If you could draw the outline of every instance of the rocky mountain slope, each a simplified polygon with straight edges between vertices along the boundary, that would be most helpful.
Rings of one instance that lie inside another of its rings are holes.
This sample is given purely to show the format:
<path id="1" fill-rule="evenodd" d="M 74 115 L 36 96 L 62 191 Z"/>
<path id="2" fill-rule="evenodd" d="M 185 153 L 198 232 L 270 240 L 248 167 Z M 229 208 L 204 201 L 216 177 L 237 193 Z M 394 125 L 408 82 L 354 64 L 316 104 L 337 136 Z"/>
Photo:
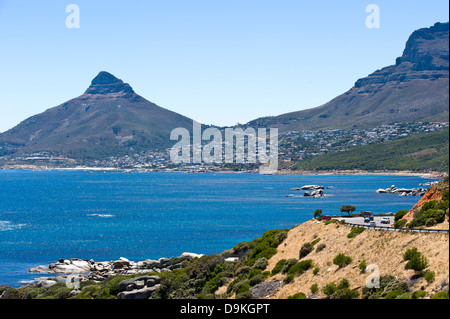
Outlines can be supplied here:
<path id="1" fill-rule="evenodd" d="M 73 157 L 101 157 L 131 153 L 147 150 L 163 149 L 174 144 L 170 140 L 170 132 L 177 127 L 192 128 L 192 120 L 186 117 L 158 106 L 135 93 L 131 86 L 107 72 L 102 71 L 95 77 L 87 90 L 80 96 L 25 120 L 15 127 L 0 135 L 0 142 L 12 144 L 19 148 L 19 152 L 28 152 L 49 151 Z"/>
<path id="2" fill-rule="evenodd" d="M 284 114 L 278 116 L 260 118 L 247 123 L 246 126 L 278 127 L 280 132 L 295 131 L 305 129 L 337 129 L 357 127 L 362 128 L 397 122 L 426 121 L 448 121 L 449 117 L 449 23 L 436 23 L 433 27 L 418 30 L 412 33 L 407 42 L 402 56 L 396 59 L 395 65 L 388 66 L 374 72 L 365 78 L 357 80 L 353 88 L 325 104 L 315 108 Z"/>

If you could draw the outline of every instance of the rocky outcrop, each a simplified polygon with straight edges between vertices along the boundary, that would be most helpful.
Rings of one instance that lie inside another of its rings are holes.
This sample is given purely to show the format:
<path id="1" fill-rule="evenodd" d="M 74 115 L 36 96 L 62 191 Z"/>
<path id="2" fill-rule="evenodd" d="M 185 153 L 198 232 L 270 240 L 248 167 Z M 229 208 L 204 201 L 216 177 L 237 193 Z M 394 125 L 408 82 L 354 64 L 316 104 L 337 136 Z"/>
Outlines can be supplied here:
<path id="1" fill-rule="evenodd" d="M 319 198 L 325 196 L 323 191 L 325 188 L 324 186 L 314 185 L 305 185 L 299 188 L 292 188 L 289 190 L 294 191 L 304 191 L 306 192 L 302 195 L 305 197 Z M 286 197 L 292 197 L 295 195 L 286 195 Z M 326 187 L 326 189 L 329 189 L 333 187 L 331 187 Z M 312 190 L 312 192 L 309 192 L 309 190 Z"/>
<path id="2" fill-rule="evenodd" d="M 299 188 L 292 188 L 290 189 L 294 191 L 303 190 L 317 190 L 322 189 L 322 191 L 325 187 L 324 186 L 314 185 L 305 185 Z"/>
<path id="3" fill-rule="evenodd" d="M 411 222 L 414 218 L 414 213 L 422 208 L 423 205 L 427 202 L 435 200 L 440 201 L 442 200 L 443 194 L 442 190 L 437 187 L 438 186 L 433 186 L 429 188 L 428 188 L 424 195 L 422 197 L 413 207 L 413 208 L 401 219 L 406 220 L 406 224 Z"/>
<path id="4" fill-rule="evenodd" d="M 418 30 L 412 33 L 407 42 L 402 56 L 397 58 L 395 64 L 381 68 L 367 76 L 356 81 L 354 87 L 323 105 L 318 107 L 280 115 L 256 119 L 248 123 L 246 127 L 278 127 L 280 133 L 292 131 L 310 130 L 341 129 L 350 127 L 359 128 L 372 127 L 395 122 L 448 121 L 449 111 L 448 107 L 449 67 L 449 23 L 437 23 L 433 26 Z"/>
<path id="5" fill-rule="evenodd" d="M 281 281 L 275 280 L 276 281 L 263 282 L 258 284 L 251 288 L 252 296 L 253 299 L 261 299 L 270 297 L 271 295 L 281 287 Z"/>
<path id="6" fill-rule="evenodd" d="M 421 187 L 419 188 L 408 189 L 404 188 L 398 188 L 394 185 L 393 185 L 389 188 L 383 189 L 381 188 L 376 191 L 376 193 L 387 193 L 396 194 L 400 196 L 422 196 L 425 194 L 426 190 Z"/>
<path id="7" fill-rule="evenodd" d="M 133 97 L 135 93 L 130 85 L 117 78 L 113 75 L 107 72 L 101 71 L 92 81 L 90 87 L 86 90 L 85 94 L 95 95 L 98 94 L 120 94 L 124 97 Z"/>
<path id="8" fill-rule="evenodd" d="M 112 276 L 119 275 L 131 275 L 166 272 L 181 268 L 181 264 L 184 260 L 198 258 L 204 255 L 192 253 L 183 253 L 180 257 L 162 258 L 155 260 L 148 259 L 143 261 L 134 262 L 122 257 L 114 261 L 108 261 L 96 262 L 93 260 L 84 260 L 76 258 L 62 259 L 55 263 L 48 265 L 48 267 L 42 266 L 33 267 L 28 270 L 30 272 L 58 274 L 61 280 L 67 279 L 67 275 L 74 274 L 80 274 L 81 281 L 85 280 L 102 281 Z M 158 281 L 151 277 L 138 277 L 141 278 L 146 278 L 144 285 L 147 285 L 147 281 Z M 152 287 L 157 284 L 156 282 Z"/>
<path id="9" fill-rule="evenodd" d="M 142 277 L 133 278 L 121 281 L 118 287 L 119 292 L 117 295 L 117 299 L 147 299 L 151 298 L 151 294 L 159 288 L 161 279 L 159 276 L 140 276 Z"/>

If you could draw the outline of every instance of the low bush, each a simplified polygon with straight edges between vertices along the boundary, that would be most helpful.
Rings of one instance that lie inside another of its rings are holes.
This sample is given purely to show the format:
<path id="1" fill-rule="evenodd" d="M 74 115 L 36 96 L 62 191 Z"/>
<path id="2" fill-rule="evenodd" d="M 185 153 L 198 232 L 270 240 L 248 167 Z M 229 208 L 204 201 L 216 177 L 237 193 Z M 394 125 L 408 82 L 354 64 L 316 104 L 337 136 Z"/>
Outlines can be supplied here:
<path id="1" fill-rule="evenodd" d="M 333 262 L 334 264 L 339 266 L 339 268 L 342 268 L 348 265 L 352 262 L 352 258 L 343 254 L 344 253 L 339 253 L 333 260 Z"/>
<path id="2" fill-rule="evenodd" d="M 348 233 L 347 238 L 353 238 L 364 231 L 366 229 L 363 227 L 355 227 L 357 228 L 353 228 L 349 234 Z"/>
<path id="3" fill-rule="evenodd" d="M 305 257 L 310 253 L 312 252 L 314 248 L 312 244 L 310 243 L 305 243 L 301 248 L 299 252 L 299 259 L 301 259 Z"/>
<path id="4" fill-rule="evenodd" d="M 271 275 L 274 276 L 276 274 L 280 273 L 283 269 L 285 262 L 286 264 L 286 259 L 283 259 L 277 262 L 277 263 L 272 270 Z"/>
<path id="5" fill-rule="evenodd" d="M 429 284 L 434 282 L 435 280 L 435 272 L 433 271 L 427 271 L 426 273 L 425 271 L 424 277 L 425 279 Z"/>
<path id="6" fill-rule="evenodd" d="M 352 290 L 348 288 L 343 288 L 335 291 L 330 297 L 330 299 L 357 299 L 359 296 L 359 292 L 355 290 Z"/>
<path id="7" fill-rule="evenodd" d="M 335 293 L 337 289 L 337 287 L 335 283 L 333 282 L 331 282 L 322 287 L 322 292 L 329 297 Z"/>
<path id="8" fill-rule="evenodd" d="M 312 284 L 314 285 L 311 285 L 310 289 L 312 294 L 316 294 L 319 290 L 318 285 L 316 284 Z"/>
<path id="9" fill-rule="evenodd" d="M 284 264 L 282 271 L 283 274 L 287 273 L 293 265 L 294 266 L 298 261 L 298 260 L 294 258 L 290 259 L 288 259 Z"/>
<path id="10" fill-rule="evenodd" d="M 411 296 L 412 299 L 421 299 L 427 296 L 429 294 L 425 291 L 421 290 L 416 290 L 418 291 L 414 291 Z"/>
<path id="11" fill-rule="evenodd" d="M 326 244 L 322 243 L 323 244 L 319 244 L 316 249 L 316 253 L 320 252 L 321 251 L 326 248 Z"/>
<path id="12" fill-rule="evenodd" d="M 441 291 L 437 293 L 430 299 L 449 299 L 449 295 L 448 291 Z"/>
<path id="13" fill-rule="evenodd" d="M 306 295 L 304 293 L 300 292 L 298 293 L 297 293 L 293 295 L 288 297 L 287 299 L 306 299 Z"/>
<path id="14" fill-rule="evenodd" d="M 298 262 L 294 265 L 288 270 L 288 274 L 293 274 L 298 276 L 298 275 L 302 274 L 313 266 L 313 261 L 311 260 L 305 260 Z"/>
<path id="15" fill-rule="evenodd" d="M 388 293 L 385 297 L 385 299 L 395 299 L 399 296 L 405 293 L 406 293 L 406 291 L 402 289 L 397 289 L 395 290 L 394 290 Z"/>

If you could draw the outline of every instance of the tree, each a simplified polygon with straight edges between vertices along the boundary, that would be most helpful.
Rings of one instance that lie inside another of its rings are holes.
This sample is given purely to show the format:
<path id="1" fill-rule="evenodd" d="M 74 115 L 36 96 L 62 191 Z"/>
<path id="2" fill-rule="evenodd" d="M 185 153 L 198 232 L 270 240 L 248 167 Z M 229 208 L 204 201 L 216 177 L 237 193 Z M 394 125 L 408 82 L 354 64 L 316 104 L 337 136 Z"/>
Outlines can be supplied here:
<path id="1" fill-rule="evenodd" d="M 322 213 L 322 209 L 318 209 L 316 210 L 315 210 L 314 214 L 314 218 L 319 218 L 321 217 L 323 212 Z"/>
<path id="2" fill-rule="evenodd" d="M 351 212 L 355 211 L 356 209 L 356 207 L 351 205 L 343 205 L 340 209 L 341 213 L 345 213 L 344 212 L 349 214 L 349 216 L 351 216 Z"/>

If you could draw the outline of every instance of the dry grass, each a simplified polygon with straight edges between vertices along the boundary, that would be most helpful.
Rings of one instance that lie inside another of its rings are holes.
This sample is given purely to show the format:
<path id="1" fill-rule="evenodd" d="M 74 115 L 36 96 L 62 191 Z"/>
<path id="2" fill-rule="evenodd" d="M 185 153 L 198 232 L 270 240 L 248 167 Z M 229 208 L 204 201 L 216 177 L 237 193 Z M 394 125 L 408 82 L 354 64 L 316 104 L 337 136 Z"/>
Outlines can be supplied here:
<path id="1" fill-rule="evenodd" d="M 352 239 L 346 238 L 352 227 L 334 223 L 326 225 L 322 222 L 308 221 L 294 228 L 290 231 L 286 240 L 278 248 L 278 253 L 269 260 L 268 270 L 272 270 L 278 261 L 282 259 L 299 258 L 299 250 L 304 243 L 312 242 L 316 237 L 321 239 L 315 247 L 321 244 L 325 244 L 326 248 L 319 252 L 314 251 L 303 259 L 313 259 L 315 267 L 319 267 L 320 271 L 315 275 L 309 270 L 296 278 L 292 283 L 285 285 L 274 294 L 272 298 L 283 299 L 298 292 L 309 294 L 311 285 L 317 284 L 320 289 L 328 283 L 333 281 L 337 283 L 345 277 L 350 281 L 351 289 L 361 288 L 365 283 L 369 274 L 361 272 L 358 266 L 361 260 L 366 260 L 367 264 L 377 264 L 381 275 L 390 274 L 402 279 L 410 278 L 414 274 L 413 270 L 406 269 L 406 264 L 403 260 L 403 254 L 409 248 L 415 247 L 426 256 L 430 264 L 429 269 L 436 273 L 436 280 L 429 285 L 422 277 L 414 286 L 414 290 L 424 286 L 429 293 L 444 279 L 449 279 L 449 234 L 405 233 L 375 230 L 366 230 Z M 343 253 L 353 259 L 352 264 L 340 269 L 332 262 L 334 257 L 339 253 Z M 285 275 L 279 274 L 267 280 L 278 279 L 282 280 Z M 325 297 L 320 291 L 318 297 Z"/>

